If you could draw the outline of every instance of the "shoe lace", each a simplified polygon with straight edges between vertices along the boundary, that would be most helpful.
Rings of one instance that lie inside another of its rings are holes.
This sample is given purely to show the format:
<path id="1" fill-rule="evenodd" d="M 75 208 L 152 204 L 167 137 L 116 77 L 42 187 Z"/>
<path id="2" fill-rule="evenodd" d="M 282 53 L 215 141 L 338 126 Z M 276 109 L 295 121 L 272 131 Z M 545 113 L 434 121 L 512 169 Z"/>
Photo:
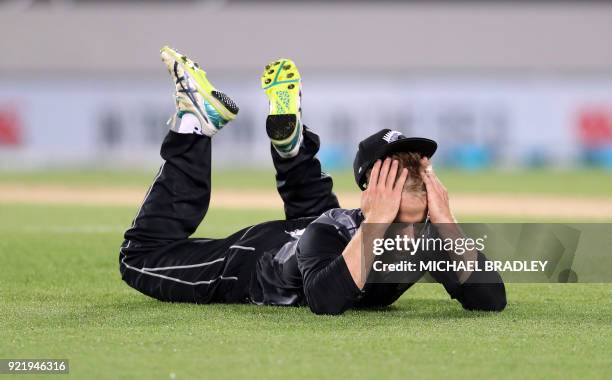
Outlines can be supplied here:
<path id="1" fill-rule="evenodd" d="M 203 111 L 194 95 L 197 91 L 197 89 L 193 88 L 190 84 L 188 80 L 188 75 L 184 70 L 184 75 L 179 76 L 178 71 L 178 62 L 174 62 L 174 66 L 173 68 L 176 79 L 176 84 L 180 85 L 181 89 L 177 90 L 178 92 L 186 94 L 202 116 L 206 123 L 210 123 L 210 122 L 204 111 Z"/>

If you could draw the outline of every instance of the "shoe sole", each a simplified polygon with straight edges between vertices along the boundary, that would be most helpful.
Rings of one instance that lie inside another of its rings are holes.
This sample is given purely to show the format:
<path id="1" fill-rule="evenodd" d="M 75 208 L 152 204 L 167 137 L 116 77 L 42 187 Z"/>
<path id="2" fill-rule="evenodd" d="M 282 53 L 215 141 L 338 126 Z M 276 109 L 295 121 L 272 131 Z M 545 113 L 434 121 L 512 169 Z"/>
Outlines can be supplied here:
<path id="1" fill-rule="evenodd" d="M 208 80 L 206 76 L 206 72 L 200 68 L 198 64 L 187 57 L 177 52 L 168 46 L 164 46 L 159 53 L 165 53 L 169 55 L 189 74 L 196 84 L 196 89 L 201 96 L 227 121 L 233 120 L 239 111 L 239 108 L 232 99 L 224 93 L 215 89 L 215 88 Z"/>
<path id="2" fill-rule="evenodd" d="M 265 66 L 264 71 L 261 77 L 261 86 L 264 90 L 271 104 L 274 104 L 274 110 L 268 115 L 266 125 L 266 132 L 276 145 L 282 145 L 290 143 L 294 138 L 300 126 L 300 103 L 301 77 L 296 65 L 291 59 L 280 59 L 269 63 Z"/>

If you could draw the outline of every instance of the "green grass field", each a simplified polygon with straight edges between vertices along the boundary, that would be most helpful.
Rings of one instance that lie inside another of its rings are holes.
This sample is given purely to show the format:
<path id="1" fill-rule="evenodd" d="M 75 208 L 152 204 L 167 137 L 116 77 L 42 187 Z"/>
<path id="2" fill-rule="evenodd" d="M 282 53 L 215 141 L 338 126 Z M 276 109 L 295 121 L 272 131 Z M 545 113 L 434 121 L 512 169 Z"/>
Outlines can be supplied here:
<path id="1" fill-rule="evenodd" d="M 443 169 L 437 172 L 450 192 L 471 193 L 494 193 L 541 194 L 579 196 L 612 197 L 612 172 L 595 169 L 590 169 L 554 172 L 543 170 L 513 171 L 461 171 Z M 120 187 L 148 186 L 157 168 L 153 168 L 149 171 L 60 171 L 0 173 L 0 183 L 8 183 L 71 185 L 113 186 Z M 212 188 L 228 188 L 246 190 L 275 190 L 274 171 L 257 169 L 253 170 L 244 169 L 242 170 L 213 170 Z M 334 189 L 338 191 L 356 191 L 356 186 L 352 173 L 346 170 L 331 172 L 334 179 Z"/>
<path id="2" fill-rule="evenodd" d="M 315 316 L 306 308 L 286 308 L 243 305 L 194 305 L 161 303 L 137 293 L 122 282 L 118 270 L 118 251 L 123 230 L 129 225 L 138 205 L 131 207 L 111 207 L 11 204 L 0 204 L 0 358 L 69 358 L 71 375 L 76 378 L 132 379 L 137 378 L 185 379 L 288 378 L 461 378 L 609 378 L 612 368 L 612 284 L 508 284 L 508 308 L 500 314 L 465 312 L 436 284 L 417 284 L 388 310 L 352 311 L 337 317 Z M 565 194 L 564 178 L 580 179 L 579 195 L 606 196 L 612 186 L 609 174 L 590 172 L 555 174 L 534 172 L 523 174 L 473 174 L 471 179 L 443 172 L 449 189 L 488 192 L 503 190 L 519 193 L 526 183 L 539 194 Z M 45 175 L 1 174 L 0 182 L 83 184 L 114 184 L 147 185 L 150 175 L 129 176 L 125 173 L 53 173 Z M 212 208 L 197 235 L 223 236 L 240 228 L 264 220 L 282 218 L 281 210 L 232 211 Z M 239 180 L 273 190 L 273 180 L 244 174 Z M 215 185 L 230 188 L 240 184 L 234 175 L 219 174 Z M 339 187 L 350 186 L 350 177 L 344 176 L 337 181 Z"/>

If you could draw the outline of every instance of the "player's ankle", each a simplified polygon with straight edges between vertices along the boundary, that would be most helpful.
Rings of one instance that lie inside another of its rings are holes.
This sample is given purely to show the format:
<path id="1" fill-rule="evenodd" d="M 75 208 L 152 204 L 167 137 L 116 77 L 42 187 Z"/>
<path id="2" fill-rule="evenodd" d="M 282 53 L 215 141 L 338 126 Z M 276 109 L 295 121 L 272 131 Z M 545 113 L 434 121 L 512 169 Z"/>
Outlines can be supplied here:
<path id="1" fill-rule="evenodd" d="M 170 129 L 175 132 L 181 134 L 194 134 L 201 135 L 205 134 L 202 128 L 201 123 L 197 117 L 192 113 L 187 112 L 183 113 L 178 113 L 173 116 L 174 120 L 171 120 L 172 124 Z"/>
<path id="2" fill-rule="evenodd" d="M 298 153 L 303 140 L 303 127 L 300 120 L 294 115 L 288 114 L 286 115 L 269 115 L 266 124 L 267 133 L 274 148 L 282 158 L 290 158 L 295 157 Z"/>

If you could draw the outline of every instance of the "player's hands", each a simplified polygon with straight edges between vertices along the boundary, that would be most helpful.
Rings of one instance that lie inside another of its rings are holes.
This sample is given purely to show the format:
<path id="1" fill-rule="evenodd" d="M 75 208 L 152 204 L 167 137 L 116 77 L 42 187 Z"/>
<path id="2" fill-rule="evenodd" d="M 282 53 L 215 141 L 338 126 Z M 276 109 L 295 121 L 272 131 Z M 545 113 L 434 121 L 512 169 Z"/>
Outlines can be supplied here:
<path id="1" fill-rule="evenodd" d="M 435 173 L 428 158 L 425 157 L 421 159 L 421 176 L 427 189 L 427 198 L 429 217 L 432 223 L 455 223 L 455 219 L 450 209 L 448 193 L 447 189 L 442 184 Z"/>
<path id="2" fill-rule="evenodd" d="M 367 188 L 362 194 L 361 199 L 361 209 L 365 217 L 365 222 L 372 223 L 383 223 L 388 224 L 393 222 L 397 215 L 399 210 L 401 199 L 403 186 L 408 176 L 408 170 L 404 168 L 401 173 L 399 178 L 397 177 L 399 162 L 386 157 L 385 161 L 377 160 L 372 169 L 370 175 Z"/>

